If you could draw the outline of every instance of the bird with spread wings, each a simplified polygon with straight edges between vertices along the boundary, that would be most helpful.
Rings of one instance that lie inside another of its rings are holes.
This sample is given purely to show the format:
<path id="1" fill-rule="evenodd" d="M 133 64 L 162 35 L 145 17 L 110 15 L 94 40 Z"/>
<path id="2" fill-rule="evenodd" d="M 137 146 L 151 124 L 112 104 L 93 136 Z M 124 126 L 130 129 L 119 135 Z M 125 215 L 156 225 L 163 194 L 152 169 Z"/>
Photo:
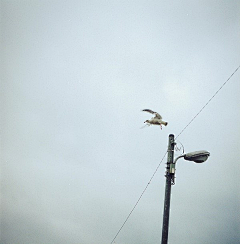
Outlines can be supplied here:
<path id="1" fill-rule="evenodd" d="M 149 120 L 147 120 L 143 123 L 145 123 L 149 126 L 152 125 L 160 125 L 161 130 L 162 128 L 162 124 L 166 126 L 167 126 L 168 122 L 166 122 L 162 120 L 162 116 L 160 114 L 149 109 L 143 109 L 142 111 L 150 113 L 155 115 L 155 117 L 153 117 Z"/>

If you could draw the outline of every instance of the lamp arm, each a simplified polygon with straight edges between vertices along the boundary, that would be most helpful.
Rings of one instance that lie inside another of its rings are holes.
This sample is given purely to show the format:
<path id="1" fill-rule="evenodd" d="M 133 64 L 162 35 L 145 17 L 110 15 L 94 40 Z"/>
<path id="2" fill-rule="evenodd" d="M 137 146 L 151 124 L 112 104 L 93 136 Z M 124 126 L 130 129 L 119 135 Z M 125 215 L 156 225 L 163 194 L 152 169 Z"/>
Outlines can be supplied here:
<path id="1" fill-rule="evenodd" d="M 175 159 L 173 163 L 170 164 L 169 173 L 173 175 L 175 174 L 175 169 L 176 161 L 180 158 L 184 157 L 186 154 L 182 154 L 184 155 L 181 155 Z M 174 177 L 173 179 L 173 185 L 174 183 Z"/>
<path id="2" fill-rule="evenodd" d="M 186 154 L 182 154 L 184 155 L 181 155 L 176 158 L 175 159 L 173 163 L 174 164 L 176 164 L 176 161 L 180 158 L 184 157 Z"/>

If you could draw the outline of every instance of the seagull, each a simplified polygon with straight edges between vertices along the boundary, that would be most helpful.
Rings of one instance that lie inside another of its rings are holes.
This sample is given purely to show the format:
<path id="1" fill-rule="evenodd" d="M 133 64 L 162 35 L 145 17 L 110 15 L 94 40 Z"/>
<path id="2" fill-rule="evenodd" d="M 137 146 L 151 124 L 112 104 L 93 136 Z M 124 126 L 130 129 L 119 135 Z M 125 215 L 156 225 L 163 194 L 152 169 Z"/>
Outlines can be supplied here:
<path id="1" fill-rule="evenodd" d="M 147 120 L 143 123 L 147 123 L 148 126 L 153 125 L 160 125 L 161 130 L 162 128 L 162 124 L 166 126 L 167 126 L 168 122 L 166 122 L 162 120 L 162 116 L 160 114 L 149 109 L 143 109 L 142 111 L 150 113 L 155 115 L 156 116 L 150 119 L 151 120 Z"/>

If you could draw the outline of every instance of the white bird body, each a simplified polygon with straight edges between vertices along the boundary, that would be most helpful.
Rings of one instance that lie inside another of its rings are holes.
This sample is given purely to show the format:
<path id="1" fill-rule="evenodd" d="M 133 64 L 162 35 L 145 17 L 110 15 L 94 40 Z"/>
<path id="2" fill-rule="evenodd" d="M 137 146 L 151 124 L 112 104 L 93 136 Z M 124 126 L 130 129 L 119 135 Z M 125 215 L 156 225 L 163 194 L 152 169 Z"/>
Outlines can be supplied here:
<path id="1" fill-rule="evenodd" d="M 161 130 L 162 129 L 162 125 L 167 126 L 168 122 L 166 122 L 162 120 L 162 116 L 160 114 L 149 109 L 145 109 L 141 110 L 155 115 L 155 117 L 153 117 L 149 120 L 145 120 L 147 121 L 143 122 L 150 126 L 151 125 L 160 125 Z"/>

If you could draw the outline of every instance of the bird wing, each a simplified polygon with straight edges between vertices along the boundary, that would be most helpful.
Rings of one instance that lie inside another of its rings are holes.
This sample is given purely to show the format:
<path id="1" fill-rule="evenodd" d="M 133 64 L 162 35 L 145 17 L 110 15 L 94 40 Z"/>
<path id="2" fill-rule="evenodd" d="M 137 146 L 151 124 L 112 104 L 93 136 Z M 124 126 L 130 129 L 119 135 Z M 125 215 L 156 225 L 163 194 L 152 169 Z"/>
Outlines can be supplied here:
<path id="1" fill-rule="evenodd" d="M 141 110 L 155 115 L 155 118 L 162 119 L 162 116 L 160 114 L 149 109 L 145 109 Z"/>

